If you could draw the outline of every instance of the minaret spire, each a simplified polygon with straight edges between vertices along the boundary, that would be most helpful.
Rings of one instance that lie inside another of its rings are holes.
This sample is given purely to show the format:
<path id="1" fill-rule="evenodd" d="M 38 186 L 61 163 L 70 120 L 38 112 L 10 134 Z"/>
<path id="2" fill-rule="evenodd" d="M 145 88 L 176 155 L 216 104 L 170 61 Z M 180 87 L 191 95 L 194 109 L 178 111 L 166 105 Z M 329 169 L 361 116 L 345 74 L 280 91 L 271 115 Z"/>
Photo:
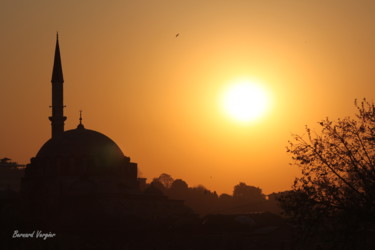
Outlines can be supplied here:
<path id="1" fill-rule="evenodd" d="M 51 82 L 54 83 L 54 82 L 58 82 L 62 84 L 64 82 L 62 68 L 60 53 L 59 44 L 58 32 L 56 35 L 56 44 L 55 51 L 54 64 L 53 69 Z"/>
<path id="2" fill-rule="evenodd" d="M 63 85 L 64 81 L 61 61 L 60 50 L 59 45 L 58 32 L 56 38 L 56 43 L 53 69 L 51 82 L 52 84 L 52 114 L 49 118 L 51 122 L 52 132 L 52 138 L 55 138 L 61 135 L 64 131 L 64 122 L 66 118 L 63 114 L 63 110 L 64 106 L 63 101 Z"/>
<path id="3" fill-rule="evenodd" d="M 83 124 L 82 123 L 82 110 L 78 111 L 80 112 L 79 122 L 79 126 L 78 124 L 77 129 L 85 129 Z"/>

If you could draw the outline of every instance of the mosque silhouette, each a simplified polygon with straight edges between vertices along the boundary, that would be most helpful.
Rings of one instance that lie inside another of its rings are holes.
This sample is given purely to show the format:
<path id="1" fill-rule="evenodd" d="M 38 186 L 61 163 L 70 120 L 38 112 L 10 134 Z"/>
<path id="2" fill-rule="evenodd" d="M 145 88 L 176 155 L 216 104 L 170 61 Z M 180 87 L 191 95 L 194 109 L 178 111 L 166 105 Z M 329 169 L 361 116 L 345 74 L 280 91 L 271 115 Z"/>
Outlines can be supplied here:
<path id="1" fill-rule="evenodd" d="M 64 82 L 58 35 L 57 35 L 52 76 L 52 114 L 49 118 L 52 129 L 52 137 L 40 149 L 36 155 L 26 167 L 24 177 L 21 182 L 21 194 L 24 198 L 26 208 L 30 218 L 46 222 L 51 226 L 102 225 L 102 223 L 114 225 L 143 225 L 139 222 L 171 223 L 179 218 L 193 215 L 191 209 L 185 206 L 182 201 L 172 200 L 163 195 L 160 191 L 152 187 L 146 188 L 146 179 L 137 177 L 138 168 L 136 163 L 131 162 L 130 158 L 124 155 L 122 151 L 114 141 L 100 132 L 88 129 L 83 125 L 81 116 L 77 128 L 65 131 L 64 124 L 66 118 L 64 114 L 63 84 Z"/>

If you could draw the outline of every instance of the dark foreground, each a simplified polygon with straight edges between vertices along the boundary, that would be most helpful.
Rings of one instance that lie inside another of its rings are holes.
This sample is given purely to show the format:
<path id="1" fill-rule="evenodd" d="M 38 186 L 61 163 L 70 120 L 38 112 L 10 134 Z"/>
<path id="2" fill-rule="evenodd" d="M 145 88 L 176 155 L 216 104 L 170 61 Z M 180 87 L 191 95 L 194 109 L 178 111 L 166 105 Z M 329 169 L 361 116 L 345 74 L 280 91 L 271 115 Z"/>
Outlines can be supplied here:
<path id="1" fill-rule="evenodd" d="M 279 216 L 269 213 L 259 213 L 246 215 L 213 215 L 207 216 L 202 219 L 198 218 L 170 223 L 142 221 L 137 221 L 133 218 L 128 218 L 128 224 L 123 221 L 104 221 L 99 218 L 88 221 L 78 221 L 74 224 L 67 225 L 61 224 L 57 226 L 46 221 L 26 220 L 4 224 L 3 223 L 0 238 L 1 249 L 11 250 L 26 249 L 62 249 L 66 250 L 97 249 L 158 249 L 162 250 L 167 249 L 261 249 L 268 250 L 295 249 L 291 228 Z"/>

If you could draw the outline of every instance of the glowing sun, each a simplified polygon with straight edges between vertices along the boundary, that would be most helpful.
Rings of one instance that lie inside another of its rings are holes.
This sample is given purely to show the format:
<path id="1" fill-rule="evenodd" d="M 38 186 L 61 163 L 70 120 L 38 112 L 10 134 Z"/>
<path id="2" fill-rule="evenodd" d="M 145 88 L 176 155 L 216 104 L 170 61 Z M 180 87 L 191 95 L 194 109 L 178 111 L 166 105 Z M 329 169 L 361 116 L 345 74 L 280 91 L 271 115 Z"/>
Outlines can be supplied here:
<path id="1" fill-rule="evenodd" d="M 225 90 L 222 101 L 223 107 L 227 114 L 236 120 L 243 122 L 247 122 L 255 120 L 259 118 L 264 115 L 267 110 L 269 106 L 269 98 L 266 91 L 258 84 L 252 82 L 246 81 L 241 81 L 235 83 L 231 85 Z"/>

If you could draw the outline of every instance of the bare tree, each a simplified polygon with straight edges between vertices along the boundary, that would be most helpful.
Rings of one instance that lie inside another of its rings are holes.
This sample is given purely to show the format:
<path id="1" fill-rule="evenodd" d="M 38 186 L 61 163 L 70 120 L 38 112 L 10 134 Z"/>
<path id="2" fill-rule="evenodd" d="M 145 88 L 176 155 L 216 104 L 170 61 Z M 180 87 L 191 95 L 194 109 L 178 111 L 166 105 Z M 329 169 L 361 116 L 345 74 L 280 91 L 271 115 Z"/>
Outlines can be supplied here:
<path id="1" fill-rule="evenodd" d="M 306 136 L 295 135 L 294 140 L 289 142 L 287 149 L 294 161 L 291 165 L 301 169 L 301 177 L 295 179 L 292 192 L 288 192 L 280 198 L 281 205 L 285 211 L 304 231 L 309 233 L 328 230 L 339 232 L 341 236 L 348 240 L 349 238 L 371 234 L 375 228 L 375 106 L 364 99 L 360 104 L 354 102 L 359 112 L 355 118 L 346 117 L 333 122 L 327 118 L 319 123 L 321 130 L 318 134 L 306 126 Z M 347 234 L 342 233 L 344 230 Z"/>

